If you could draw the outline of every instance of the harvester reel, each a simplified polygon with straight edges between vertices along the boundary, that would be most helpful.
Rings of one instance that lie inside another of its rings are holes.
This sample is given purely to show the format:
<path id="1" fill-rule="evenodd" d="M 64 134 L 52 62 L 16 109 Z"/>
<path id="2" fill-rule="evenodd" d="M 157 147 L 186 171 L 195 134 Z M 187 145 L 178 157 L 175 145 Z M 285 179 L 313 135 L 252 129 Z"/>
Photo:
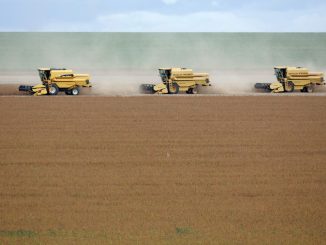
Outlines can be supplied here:
<path id="1" fill-rule="evenodd" d="M 271 83 L 256 83 L 255 85 L 255 89 L 262 89 L 268 91 L 268 92 L 272 90 L 270 89 Z"/>
<path id="2" fill-rule="evenodd" d="M 140 87 L 140 92 L 142 93 L 149 94 L 153 94 L 155 93 L 154 89 L 155 85 L 151 84 L 142 84 Z"/>

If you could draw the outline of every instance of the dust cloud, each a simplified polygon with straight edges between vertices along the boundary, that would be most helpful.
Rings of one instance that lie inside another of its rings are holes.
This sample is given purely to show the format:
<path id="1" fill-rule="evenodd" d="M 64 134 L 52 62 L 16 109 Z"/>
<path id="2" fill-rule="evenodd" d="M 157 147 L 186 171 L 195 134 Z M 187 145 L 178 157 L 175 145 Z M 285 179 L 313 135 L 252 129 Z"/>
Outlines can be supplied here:
<path id="1" fill-rule="evenodd" d="M 0 43 L 2 54 L 0 58 L 0 84 L 8 83 L 31 84 L 39 83 L 37 67 L 64 67 L 73 69 L 75 73 L 89 73 L 93 84 L 92 93 L 102 95 L 134 95 L 139 94 L 139 86 L 144 83 L 155 84 L 161 82 L 157 69 L 163 67 L 184 67 L 191 68 L 196 72 L 208 72 L 213 86 L 202 90 L 205 93 L 218 94 L 222 93 L 228 94 L 253 92 L 253 87 L 256 82 L 271 82 L 275 80 L 272 68 L 276 65 L 305 66 L 314 71 L 324 71 L 326 66 L 326 59 L 320 52 L 326 40 L 326 34 L 288 33 L 0 33 Z"/>
<path id="2" fill-rule="evenodd" d="M 112 70 L 110 71 L 96 71 L 92 72 L 91 82 L 93 85 L 92 89 L 92 93 L 99 95 L 120 95 L 124 96 L 133 95 L 140 95 L 140 85 L 146 83 L 155 84 L 160 82 L 160 77 L 158 76 L 158 72 L 147 70 L 143 71 L 131 70 Z"/>
<path id="3" fill-rule="evenodd" d="M 147 83 L 152 84 L 156 84 L 161 82 L 157 69 L 152 70 L 136 71 L 127 71 L 127 70 L 104 72 L 97 72 L 93 77 L 92 82 L 94 85 L 92 92 L 98 95 L 135 95 L 140 94 L 139 88 L 141 84 Z M 252 93 L 254 90 L 254 84 L 257 82 L 270 82 L 274 81 L 273 72 L 267 71 L 240 71 L 236 72 L 232 70 L 223 70 L 219 71 L 207 70 L 194 70 L 194 72 L 208 72 L 210 75 L 211 87 L 200 87 L 200 94 L 239 94 Z"/>

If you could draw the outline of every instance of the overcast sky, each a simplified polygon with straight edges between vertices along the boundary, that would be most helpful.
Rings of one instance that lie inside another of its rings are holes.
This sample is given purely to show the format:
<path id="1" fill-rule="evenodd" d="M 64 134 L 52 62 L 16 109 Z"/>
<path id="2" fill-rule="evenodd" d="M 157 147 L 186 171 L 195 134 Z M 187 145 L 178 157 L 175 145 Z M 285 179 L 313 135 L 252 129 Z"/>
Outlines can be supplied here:
<path id="1" fill-rule="evenodd" d="M 326 32 L 326 0 L 211 0 L 0 0 L 0 31 L 77 31 L 142 32 Z"/>

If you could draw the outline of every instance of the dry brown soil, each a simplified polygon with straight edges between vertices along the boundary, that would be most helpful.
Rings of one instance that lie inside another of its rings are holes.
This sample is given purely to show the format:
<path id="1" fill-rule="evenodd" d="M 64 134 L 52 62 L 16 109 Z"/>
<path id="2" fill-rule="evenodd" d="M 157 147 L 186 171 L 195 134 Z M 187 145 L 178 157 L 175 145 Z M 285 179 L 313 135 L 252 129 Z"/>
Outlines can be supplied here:
<path id="1" fill-rule="evenodd" d="M 18 95 L 21 95 L 25 93 L 23 93 L 18 91 L 19 85 L 20 84 L 0 84 L 0 96 Z"/>
<path id="2" fill-rule="evenodd" d="M 228 244 L 232 243 L 265 244 L 323 244 L 326 238 L 326 97 L 182 97 L 160 96 L 138 97 L 31 97 L 0 97 L 0 244 L 192 244 Z"/>

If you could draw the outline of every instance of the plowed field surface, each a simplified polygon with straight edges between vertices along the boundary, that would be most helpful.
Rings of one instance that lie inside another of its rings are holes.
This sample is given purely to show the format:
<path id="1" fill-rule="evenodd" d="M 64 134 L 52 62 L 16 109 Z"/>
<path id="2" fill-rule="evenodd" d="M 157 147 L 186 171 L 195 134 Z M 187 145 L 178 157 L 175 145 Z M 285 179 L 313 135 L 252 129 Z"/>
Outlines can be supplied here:
<path id="1" fill-rule="evenodd" d="M 23 97 L 0 97 L 0 244 L 45 244 L 194 244 L 237 243 L 260 244 L 323 244 L 326 238 L 326 97 L 274 97 L 270 96 L 254 97 L 171 97 L 159 96 L 137 97 Z"/>

